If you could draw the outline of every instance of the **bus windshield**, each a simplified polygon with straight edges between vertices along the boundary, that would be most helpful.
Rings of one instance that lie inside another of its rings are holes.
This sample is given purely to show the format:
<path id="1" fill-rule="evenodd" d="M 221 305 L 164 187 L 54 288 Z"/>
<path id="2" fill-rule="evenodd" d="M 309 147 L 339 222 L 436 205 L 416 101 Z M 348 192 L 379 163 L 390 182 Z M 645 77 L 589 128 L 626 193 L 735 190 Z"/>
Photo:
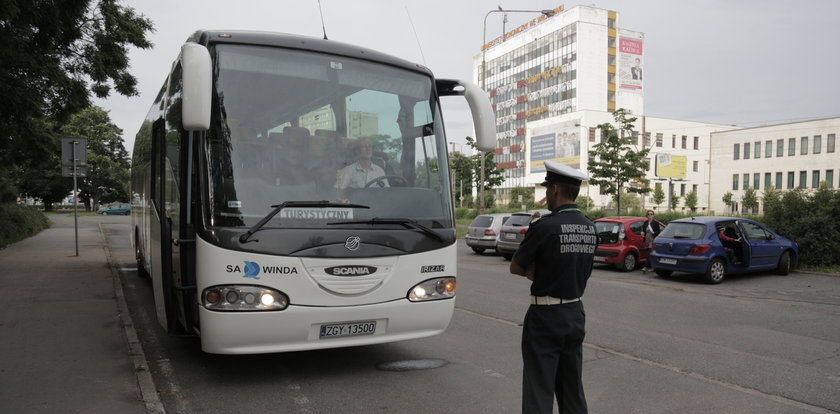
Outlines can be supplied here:
<path id="1" fill-rule="evenodd" d="M 353 226 L 370 219 L 408 219 L 428 228 L 448 228 L 453 226 L 445 138 L 431 76 L 363 60 L 320 53 L 269 47 L 220 44 L 213 49 L 215 66 L 213 121 L 206 141 L 209 211 L 208 219 L 211 226 L 250 227 L 261 221 L 276 206 L 287 203 L 263 228 L 293 227 L 306 228 Z"/>

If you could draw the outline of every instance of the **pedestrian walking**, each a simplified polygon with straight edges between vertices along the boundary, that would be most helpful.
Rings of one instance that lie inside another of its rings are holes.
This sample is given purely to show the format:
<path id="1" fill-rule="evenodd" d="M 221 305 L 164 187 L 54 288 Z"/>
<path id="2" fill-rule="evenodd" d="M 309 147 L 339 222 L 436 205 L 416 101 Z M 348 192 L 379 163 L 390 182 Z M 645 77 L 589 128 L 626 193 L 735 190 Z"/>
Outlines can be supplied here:
<path id="1" fill-rule="evenodd" d="M 643 228 L 644 242 L 644 247 L 649 252 L 653 249 L 654 240 L 662 231 L 662 224 L 654 218 L 654 210 L 647 210 L 646 215 L 647 220 Z M 648 260 L 642 270 L 643 274 L 653 270 L 650 266 L 650 261 Z"/>
<path id="2" fill-rule="evenodd" d="M 542 184 L 546 189 L 546 200 L 551 213 L 532 223 L 510 264 L 510 272 L 527 278 L 532 281 L 530 289 L 531 303 L 524 320 L 522 338 L 523 380 L 522 413 L 552 413 L 555 397 L 561 413 L 588 413 L 582 379 L 582 345 L 585 334 L 585 316 L 582 297 L 593 267 L 593 256 L 598 241 L 595 226 L 574 203 L 579 193 L 581 182 L 589 178 L 582 172 L 557 162 L 546 161 L 546 178 Z"/>

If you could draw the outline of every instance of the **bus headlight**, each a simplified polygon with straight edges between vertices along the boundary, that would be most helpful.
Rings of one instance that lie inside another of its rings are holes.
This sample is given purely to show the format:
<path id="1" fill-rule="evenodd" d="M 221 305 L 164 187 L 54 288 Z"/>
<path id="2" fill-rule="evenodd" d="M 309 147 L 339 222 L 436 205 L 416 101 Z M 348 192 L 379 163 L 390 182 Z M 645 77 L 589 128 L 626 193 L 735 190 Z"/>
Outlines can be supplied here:
<path id="1" fill-rule="evenodd" d="M 444 277 L 427 280 L 416 285 L 409 290 L 407 297 L 410 302 L 415 302 L 444 299 L 455 297 L 456 287 L 456 282 L 454 277 Z"/>
<path id="2" fill-rule="evenodd" d="M 209 310 L 222 311 L 276 311 L 283 310 L 288 306 L 289 302 L 288 296 L 281 292 L 276 290 L 258 286 L 238 285 L 223 285 L 206 288 L 203 292 L 202 297 L 203 306 Z"/>

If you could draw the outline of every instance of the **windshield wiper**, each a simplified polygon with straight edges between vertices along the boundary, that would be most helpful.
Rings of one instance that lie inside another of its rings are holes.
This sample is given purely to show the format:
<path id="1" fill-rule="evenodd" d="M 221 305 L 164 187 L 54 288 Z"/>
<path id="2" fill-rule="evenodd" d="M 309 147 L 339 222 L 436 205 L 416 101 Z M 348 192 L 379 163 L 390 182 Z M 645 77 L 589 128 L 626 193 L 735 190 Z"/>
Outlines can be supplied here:
<path id="1" fill-rule="evenodd" d="M 329 207 L 352 208 L 362 208 L 366 209 L 371 207 L 365 205 L 344 203 L 331 202 L 327 200 L 323 200 L 321 201 L 288 201 L 278 205 L 272 205 L 271 207 L 273 210 L 246 232 L 240 236 L 239 241 L 243 243 L 247 242 L 250 237 L 261 228 L 278 213 L 285 208 L 316 207 Z"/>
<path id="2" fill-rule="evenodd" d="M 384 224 L 394 224 L 401 225 L 407 228 L 417 229 L 429 236 L 440 242 L 445 240 L 439 235 L 431 229 L 413 220 L 405 218 L 375 218 L 368 220 L 337 222 L 327 223 L 327 225 L 352 224 L 369 224 L 373 225 Z"/>

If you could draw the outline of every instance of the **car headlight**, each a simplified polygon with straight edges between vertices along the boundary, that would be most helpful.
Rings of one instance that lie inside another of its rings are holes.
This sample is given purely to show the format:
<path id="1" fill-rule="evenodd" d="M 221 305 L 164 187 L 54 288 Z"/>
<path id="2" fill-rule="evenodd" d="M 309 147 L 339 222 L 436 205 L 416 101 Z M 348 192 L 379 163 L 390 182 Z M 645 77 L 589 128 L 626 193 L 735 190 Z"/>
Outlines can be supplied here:
<path id="1" fill-rule="evenodd" d="M 455 296 L 456 288 L 456 282 L 454 277 L 444 277 L 426 280 L 416 285 L 409 290 L 407 297 L 409 301 L 416 302 L 445 299 L 451 298 Z"/>
<path id="2" fill-rule="evenodd" d="M 282 292 L 264 287 L 247 285 L 222 285 L 207 288 L 203 291 L 202 298 L 202 303 L 204 307 L 210 310 L 221 311 L 277 311 L 284 310 L 289 304 L 289 299 L 287 295 Z"/>

